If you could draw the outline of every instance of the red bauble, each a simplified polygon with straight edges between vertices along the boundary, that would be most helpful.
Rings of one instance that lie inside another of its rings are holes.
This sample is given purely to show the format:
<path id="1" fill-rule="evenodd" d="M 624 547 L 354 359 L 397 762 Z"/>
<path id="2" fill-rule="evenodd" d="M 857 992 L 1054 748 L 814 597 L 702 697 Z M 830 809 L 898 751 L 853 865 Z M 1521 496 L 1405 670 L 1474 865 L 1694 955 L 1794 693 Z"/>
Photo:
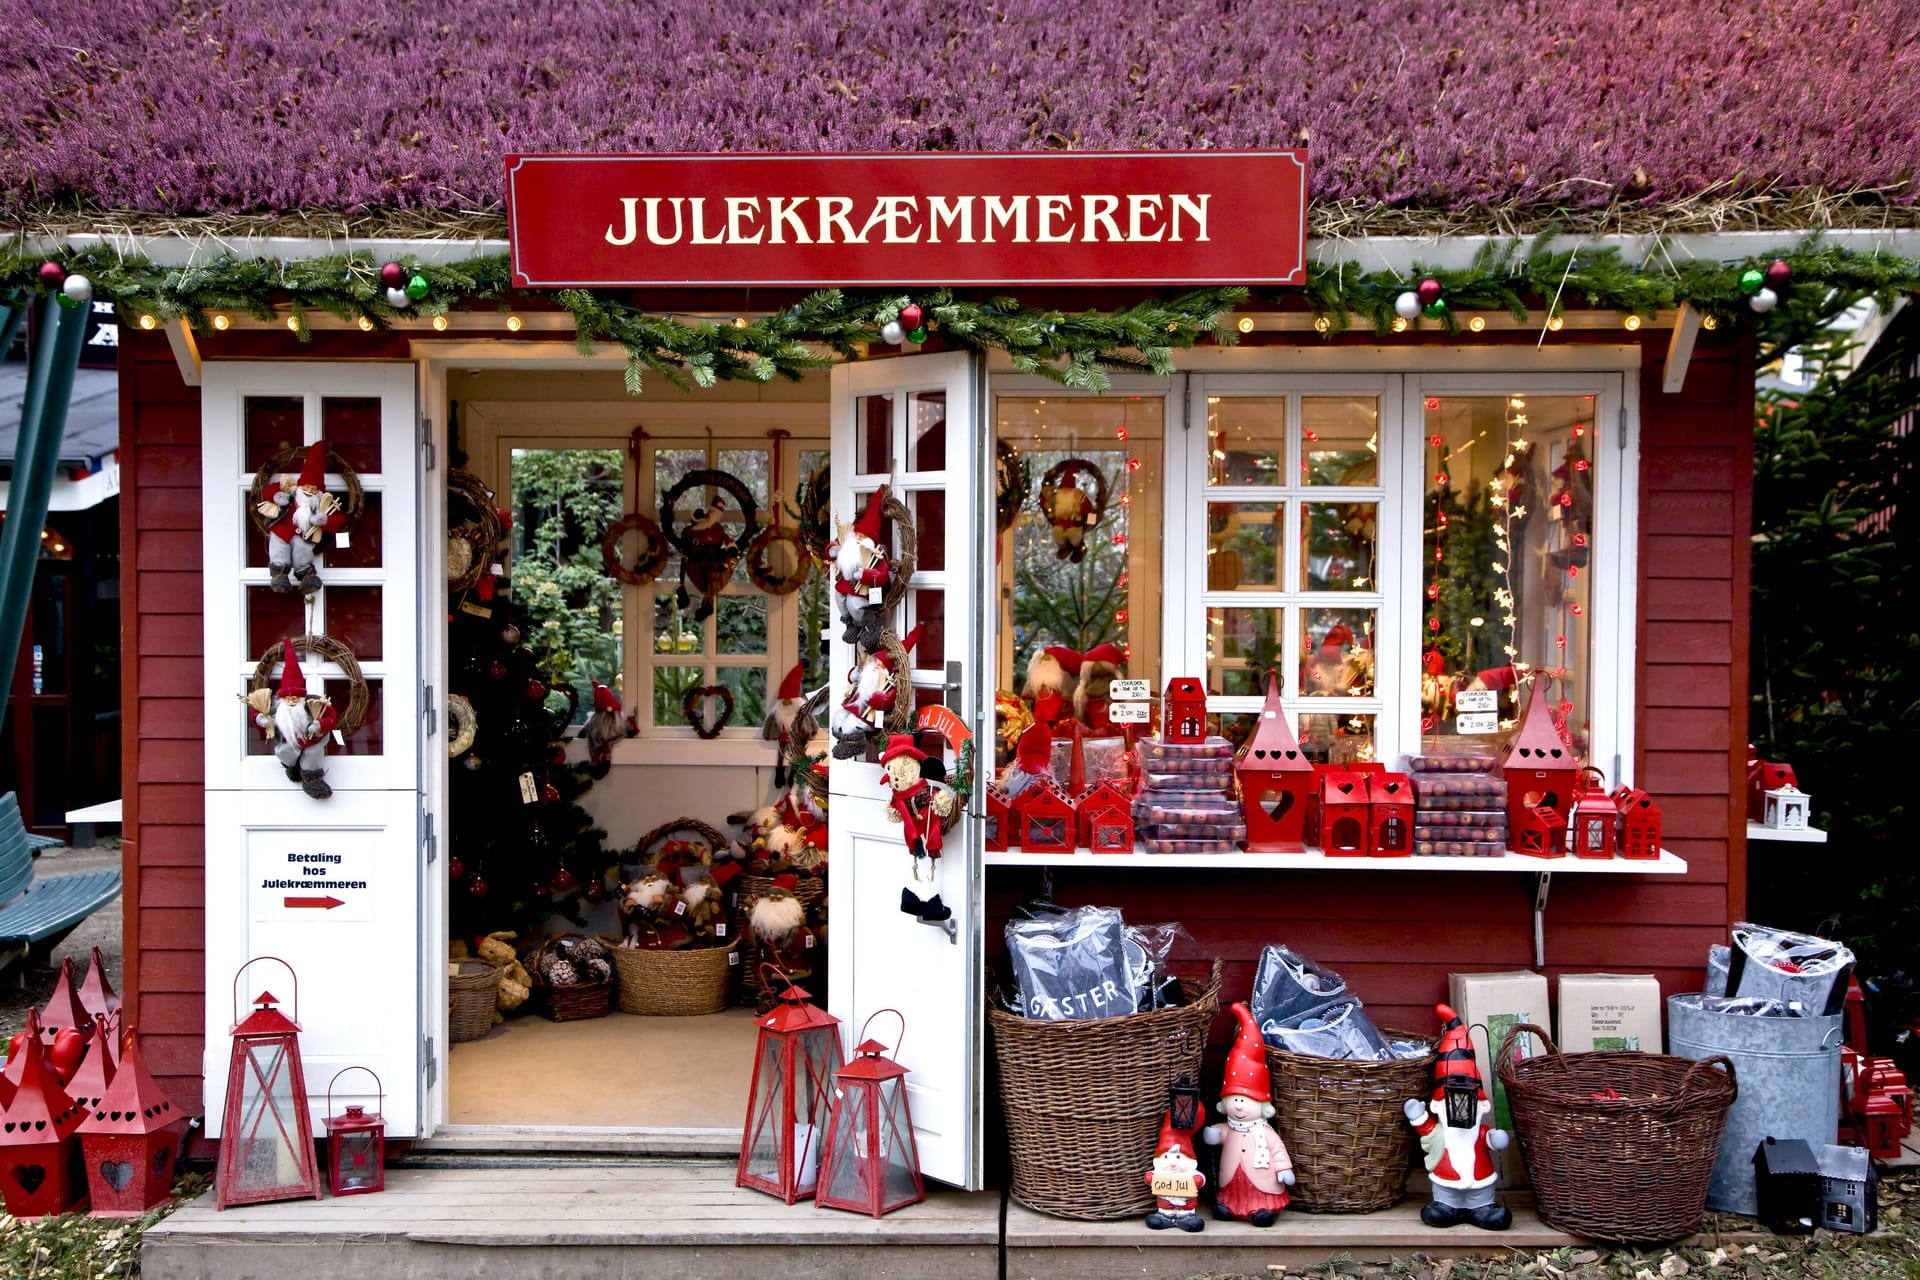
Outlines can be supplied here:
<path id="1" fill-rule="evenodd" d="M 908 303 L 899 312 L 898 321 L 902 328 L 909 331 L 921 328 L 924 316 L 922 308 L 918 304 Z"/>
<path id="2" fill-rule="evenodd" d="M 585 896 L 589 902 L 598 903 L 604 899 L 606 892 L 604 885 L 599 879 L 595 878 L 588 881 L 585 890 Z"/>
<path id="3" fill-rule="evenodd" d="M 468 882 L 468 892 L 477 898 L 483 898 L 487 896 L 489 889 L 488 883 L 483 875 L 476 873 Z"/>
<path id="4" fill-rule="evenodd" d="M 489 673 L 494 680 L 503 680 L 507 676 L 508 670 L 504 662 L 496 659 L 491 662 L 489 668 Z"/>
<path id="5" fill-rule="evenodd" d="M 545 804 L 557 804 L 561 798 L 558 788 L 549 782 L 543 786 L 542 799 Z"/>
<path id="6" fill-rule="evenodd" d="M 447 868 L 450 880 L 457 881 L 464 876 L 464 862 L 455 854 L 449 860 Z"/>
<path id="7" fill-rule="evenodd" d="M 510 531 L 513 527 L 513 519 L 511 511 L 505 508 L 497 508 L 497 515 L 501 524 L 503 531 Z"/>
<path id="8" fill-rule="evenodd" d="M 1765 278 L 1767 286 L 1777 292 L 1783 288 L 1791 281 L 1792 275 L 1791 266 L 1783 260 L 1775 259 L 1765 271 Z"/>
<path id="9" fill-rule="evenodd" d="M 404 267 L 396 261 L 389 261 L 381 268 L 380 277 L 383 286 L 387 288 L 403 288 L 407 282 L 407 274 Z"/>
<path id="10" fill-rule="evenodd" d="M 570 892 L 579 885 L 579 879 L 567 868 L 563 865 L 556 872 L 552 879 L 552 888 L 554 892 L 565 893 Z"/>
<path id="11" fill-rule="evenodd" d="M 548 896 L 551 892 L 551 887 L 549 883 L 542 881 L 534 881 L 531 886 L 531 890 L 534 896 L 539 897 L 543 897 Z"/>
<path id="12" fill-rule="evenodd" d="M 549 691 L 547 684 L 539 679 L 529 679 L 525 688 L 526 695 L 530 700 L 537 701 L 544 700 Z"/>
<path id="13" fill-rule="evenodd" d="M 67 273 L 59 263 L 48 261 L 43 263 L 39 270 L 39 277 L 42 283 L 50 288 L 57 288 L 63 285 Z"/>
<path id="14" fill-rule="evenodd" d="M 1422 280 L 1417 287 L 1416 292 L 1418 299 L 1423 307 L 1428 306 L 1441 298 L 1442 292 L 1442 286 L 1437 279 L 1429 277 Z"/>
<path id="15" fill-rule="evenodd" d="M 564 768 L 567 764 L 565 748 L 563 747 L 554 751 L 550 757 L 550 766 L 556 768 Z"/>

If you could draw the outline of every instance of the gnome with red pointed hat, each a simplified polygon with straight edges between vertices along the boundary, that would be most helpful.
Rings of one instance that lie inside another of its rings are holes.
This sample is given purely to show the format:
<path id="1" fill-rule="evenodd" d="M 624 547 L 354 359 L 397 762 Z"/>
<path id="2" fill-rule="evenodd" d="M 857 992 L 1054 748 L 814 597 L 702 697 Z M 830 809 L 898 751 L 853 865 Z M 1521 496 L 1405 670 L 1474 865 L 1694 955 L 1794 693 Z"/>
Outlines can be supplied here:
<path id="1" fill-rule="evenodd" d="M 1162 1230 L 1174 1227 L 1190 1232 L 1203 1231 L 1205 1223 L 1198 1211 L 1198 1192 L 1207 1180 L 1199 1171 L 1191 1134 L 1175 1126 L 1170 1113 L 1164 1121 L 1156 1145 L 1152 1168 L 1145 1176 L 1156 1202 L 1156 1209 L 1146 1216 L 1146 1224 L 1150 1229 Z"/>
<path id="2" fill-rule="evenodd" d="M 763 724 L 763 739 L 777 743 L 774 786 L 785 789 L 792 781 L 789 753 L 796 725 L 806 702 L 801 686 L 804 673 L 803 664 L 795 663 L 778 687 L 776 698 Z"/>
<path id="3" fill-rule="evenodd" d="M 613 746 L 626 734 L 621 719 L 622 704 L 618 694 L 605 684 L 594 680 L 592 684 L 592 698 L 593 712 L 584 728 L 582 735 L 587 743 L 589 760 L 596 766 L 610 763 Z"/>
<path id="4" fill-rule="evenodd" d="M 1092 732 L 1101 733 L 1112 729 L 1107 714 L 1112 681 L 1123 674 L 1126 659 L 1124 652 L 1112 642 L 1104 642 L 1086 651 L 1081 657 L 1081 665 L 1073 695 L 1074 715 Z"/>
<path id="5" fill-rule="evenodd" d="M 1512 1223 L 1511 1211 L 1497 1202 L 1498 1175 L 1490 1153 L 1508 1147 L 1509 1135 L 1491 1124 L 1492 1107 L 1482 1086 L 1467 1032 L 1456 1012 L 1444 1004 L 1435 1007 L 1443 1023 L 1435 1073 L 1435 1085 L 1430 1100 L 1408 1099 L 1403 1109 L 1419 1140 L 1432 1187 L 1432 1198 L 1422 1210 L 1422 1221 L 1432 1227 L 1448 1227 L 1467 1222 L 1487 1230 L 1504 1230 Z"/>
<path id="6" fill-rule="evenodd" d="M 1290 1201 L 1286 1188 L 1296 1183 L 1290 1156 L 1279 1134 L 1268 1122 L 1275 1113 L 1263 1038 L 1248 1005 L 1236 1001 L 1230 1009 L 1240 1026 L 1227 1060 L 1221 1098 L 1217 1105 L 1227 1122 L 1206 1127 L 1201 1134 L 1208 1144 L 1220 1147 L 1219 1184 L 1216 1191 L 1215 1216 L 1225 1220 L 1242 1219 L 1257 1227 L 1270 1227 Z"/>
<path id="7" fill-rule="evenodd" d="M 879 740 L 886 717 L 897 705 L 900 687 L 908 673 L 895 670 L 895 659 L 887 647 L 877 647 L 865 654 L 847 676 L 847 693 L 832 719 L 833 758 L 852 759 L 864 757 L 870 744 Z M 901 648 L 909 657 L 921 634 L 921 627 L 917 624 L 901 641 Z"/>
<path id="8" fill-rule="evenodd" d="M 870 496 L 863 516 L 851 524 L 838 522 L 836 536 L 827 548 L 828 563 L 832 566 L 834 599 L 843 624 L 842 641 L 872 643 L 882 618 L 881 595 L 890 583 L 889 551 L 882 543 L 883 505 L 886 491 L 884 487 Z"/>
<path id="9" fill-rule="evenodd" d="M 283 641 L 283 669 L 278 692 L 271 694 L 263 687 L 245 696 L 254 723 L 273 746 L 274 756 L 285 769 L 289 781 L 299 782 L 306 794 L 316 799 L 327 799 L 333 792 L 324 779 L 326 743 L 339 718 L 330 698 L 323 695 L 309 696 L 292 639 Z"/>
<path id="10" fill-rule="evenodd" d="M 1081 669 L 1083 658 L 1078 651 L 1063 645 L 1050 645 L 1035 650 L 1028 661 L 1024 695 L 1031 704 L 1035 722 L 1051 726 L 1067 715 L 1073 679 Z"/>
<path id="11" fill-rule="evenodd" d="M 279 476 L 277 486 L 265 493 L 255 509 L 263 519 L 272 522 L 269 529 L 270 588 L 281 593 L 313 594 L 321 585 L 314 561 L 319 545 L 328 533 L 338 533 L 348 522 L 340 501 L 325 489 L 326 443 L 318 440 L 309 447 L 299 476 Z"/>

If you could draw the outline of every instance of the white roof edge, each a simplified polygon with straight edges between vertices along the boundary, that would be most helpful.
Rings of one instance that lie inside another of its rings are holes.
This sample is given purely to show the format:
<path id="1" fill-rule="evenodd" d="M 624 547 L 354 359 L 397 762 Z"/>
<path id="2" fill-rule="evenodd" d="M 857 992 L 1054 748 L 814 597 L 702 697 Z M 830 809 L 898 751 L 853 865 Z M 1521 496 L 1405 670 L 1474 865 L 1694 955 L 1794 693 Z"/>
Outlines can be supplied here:
<path id="1" fill-rule="evenodd" d="M 109 233 L 73 235 L 60 241 L 77 248 L 98 246 L 144 257 L 162 266 L 181 266 L 228 256 L 292 260 L 330 256 L 350 250 L 367 251 L 377 258 L 413 257 L 426 264 L 456 262 L 480 255 L 507 253 L 510 244 L 504 239 L 364 239 L 309 237 L 177 237 Z M 1630 260 L 1642 261 L 1663 247 L 1670 258 L 1733 261 L 1791 246 L 1815 234 L 1824 242 L 1857 251 L 1920 257 L 1920 228 L 1689 232 L 1662 237 L 1654 234 L 1574 235 L 1557 238 L 1555 247 L 1615 247 Z M 1516 237 L 1475 235 L 1439 237 L 1334 237 L 1309 240 L 1309 259 L 1325 265 L 1349 263 L 1364 270 L 1409 271 L 1412 267 L 1465 268 L 1488 243 L 1506 243 Z"/>

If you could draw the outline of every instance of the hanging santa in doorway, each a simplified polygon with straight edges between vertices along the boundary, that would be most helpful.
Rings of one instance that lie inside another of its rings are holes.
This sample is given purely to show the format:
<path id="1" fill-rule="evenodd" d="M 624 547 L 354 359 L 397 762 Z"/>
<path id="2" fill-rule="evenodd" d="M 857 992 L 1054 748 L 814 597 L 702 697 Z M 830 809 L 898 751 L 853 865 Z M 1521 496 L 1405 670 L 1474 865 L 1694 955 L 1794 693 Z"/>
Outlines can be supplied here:
<path id="1" fill-rule="evenodd" d="M 1419 1140 L 1432 1187 L 1432 1198 L 1422 1210 L 1422 1221 L 1432 1227 L 1449 1227 L 1467 1222 L 1487 1230 L 1504 1230 L 1512 1223 L 1511 1211 L 1496 1202 L 1498 1173 L 1489 1154 L 1509 1146 L 1509 1134 L 1491 1125 L 1492 1107 L 1482 1087 L 1468 1034 L 1456 1012 L 1445 1004 L 1435 1008 L 1443 1023 L 1431 1099 L 1407 1099 L 1403 1109 Z"/>
<path id="2" fill-rule="evenodd" d="M 1224 1220 L 1244 1220 L 1257 1227 L 1271 1226 L 1290 1201 L 1286 1188 L 1296 1181 L 1288 1151 L 1276 1130 L 1268 1122 L 1275 1113 L 1271 1100 L 1271 1083 L 1261 1033 L 1247 1004 L 1235 1002 L 1230 1009 L 1240 1026 L 1227 1060 L 1219 1109 L 1227 1120 L 1202 1130 L 1203 1140 L 1221 1149 L 1215 1215 Z"/>
<path id="3" fill-rule="evenodd" d="M 273 745 L 274 756 L 285 769 L 289 780 L 300 783 L 306 794 L 316 799 L 327 799 L 333 792 L 324 779 L 326 741 L 337 723 L 338 715 L 330 699 L 323 695 L 310 698 L 291 638 L 283 642 L 284 661 L 281 682 L 276 694 L 262 688 L 246 696 L 254 724 Z"/>
<path id="4" fill-rule="evenodd" d="M 870 495 L 864 514 L 852 524 L 841 523 L 827 553 L 833 572 L 833 588 L 837 611 L 843 623 L 842 642 L 872 644 L 884 613 L 882 596 L 891 579 L 888 553 L 881 541 L 885 488 Z"/>
<path id="5" fill-rule="evenodd" d="M 339 533 L 347 525 L 347 515 L 339 500 L 325 489 L 327 443 L 317 440 L 309 447 L 298 478 L 279 477 L 279 487 L 266 492 L 256 508 L 262 519 L 273 522 L 269 528 L 269 586 L 279 593 L 314 594 L 321 585 L 315 560 L 320 544 L 328 533 Z"/>

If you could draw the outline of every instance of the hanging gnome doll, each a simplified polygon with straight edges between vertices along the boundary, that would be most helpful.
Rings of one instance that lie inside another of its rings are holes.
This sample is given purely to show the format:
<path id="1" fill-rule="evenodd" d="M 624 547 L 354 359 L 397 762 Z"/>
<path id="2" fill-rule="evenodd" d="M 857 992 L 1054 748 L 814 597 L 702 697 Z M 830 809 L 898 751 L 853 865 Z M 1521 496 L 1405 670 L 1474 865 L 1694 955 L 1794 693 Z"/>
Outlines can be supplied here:
<path id="1" fill-rule="evenodd" d="M 326 742 L 339 720 L 331 700 L 323 695 L 309 697 L 291 638 L 283 642 L 284 659 L 281 682 L 276 695 L 261 687 L 244 698 L 251 710 L 253 722 L 273 745 L 273 754 L 286 771 L 289 781 L 299 782 L 306 794 L 316 799 L 327 799 L 333 792 L 324 779 Z"/>
<path id="2" fill-rule="evenodd" d="M 1508 1148 L 1509 1134 L 1491 1125 L 1492 1107 L 1482 1087 L 1469 1037 L 1458 1015 L 1447 1005 L 1435 1006 L 1443 1024 L 1435 1073 L 1435 1085 L 1430 1100 L 1408 1099 L 1403 1109 L 1419 1140 L 1432 1187 L 1432 1198 L 1420 1213 L 1424 1224 L 1441 1228 L 1467 1223 L 1489 1230 L 1504 1230 L 1512 1223 L 1512 1211 L 1497 1202 L 1498 1173 L 1489 1153 Z"/>
<path id="3" fill-rule="evenodd" d="M 716 599 L 731 578 L 739 556 L 733 537 L 724 523 L 727 506 L 724 498 L 716 494 L 708 505 L 696 508 L 685 531 L 685 539 L 689 549 L 683 560 L 681 584 L 675 599 L 683 610 L 694 602 L 691 619 L 702 622 L 714 612 Z"/>
<path id="4" fill-rule="evenodd" d="M 803 664 L 797 662 L 785 676 L 777 691 L 776 700 L 763 724 L 763 739 L 777 743 L 774 784 L 776 788 L 787 788 L 793 780 L 789 757 L 794 728 L 806 703 L 801 688 Z"/>
<path id="5" fill-rule="evenodd" d="M 1206 1224 L 1198 1211 L 1198 1193 L 1207 1180 L 1199 1171 L 1191 1134 L 1177 1128 L 1170 1113 L 1162 1124 L 1151 1169 L 1145 1176 L 1156 1203 L 1155 1210 L 1147 1215 L 1145 1222 L 1150 1229 L 1161 1230 L 1176 1227 L 1188 1232 L 1200 1232 Z"/>
<path id="6" fill-rule="evenodd" d="M 848 674 L 848 694 L 833 716 L 832 734 L 836 741 L 832 754 L 835 759 L 854 759 L 864 755 L 870 742 L 876 740 L 886 717 L 896 706 L 901 673 L 894 670 L 894 659 L 887 649 L 879 648 L 864 655 L 857 666 Z M 921 627 L 917 625 L 901 641 L 902 650 L 910 655 L 921 634 Z"/>
<path id="7" fill-rule="evenodd" d="M 596 681 L 592 685 L 593 713 L 584 727 L 583 735 L 587 743 L 589 760 L 596 765 L 610 764 L 614 744 L 626 735 L 621 718 L 622 704 L 618 695 L 607 685 Z"/>
<path id="8" fill-rule="evenodd" d="M 839 615 L 843 623 L 842 642 L 871 644 L 876 640 L 882 617 L 882 595 L 890 580 L 888 553 L 881 543 L 884 489 L 870 495 L 864 514 L 852 524 L 838 524 L 836 537 L 826 550 L 833 569 L 833 589 Z"/>
<path id="9" fill-rule="evenodd" d="M 273 522 L 268 530 L 270 586 L 275 592 L 309 594 L 319 591 L 321 585 L 314 559 L 326 534 L 340 532 L 347 525 L 347 515 L 339 500 L 325 489 L 326 443 L 318 440 L 309 447 L 298 478 L 279 477 L 279 486 L 264 494 L 256 509 L 262 518 Z"/>
<path id="10" fill-rule="evenodd" d="M 1097 520 L 1097 515 L 1072 474 L 1062 478 L 1054 492 L 1051 509 L 1046 513 L 1051 529 L 1056 558 L 1077 564 L 1085 558 L 1087 533 L 1091 524 Z"/>
<path id="11" fill-rule="evenodd" d="M 1235 1002 L 1230 1009 L 1240 1026 L 1227 1060 L 1219 1108 L 1227 1122 L 1206 1127 L 1201 1134 L 1208 1144 L 1220 1147 L 1219 1182 L 1215 1196 L 1215 1216 L 1224 1220 L 1244 1220 L 1257 1227 L 1270 1227 L 1290 1201 L 1286 1188 L 1296 1181 L 1288 1151 L 1276 1130 L 1267 1121 L 1275 1114 L 1271 1099 L 1271 1084 L 1261 1033 L 1246 1003 Z"/>
<path id="12" fill-rule="evenodd" d="M 941 857 L 944 835 L 943 820 L 956 812 L 957 796 L 949 786 L 930 782 L 922 773 L 927 758 L 908 734 L 893 735 L 881 759 L 889 792 L 889 818 L 902 824 L 904 841 L 913 859 L 914 879 L 931 881 L 936 876 L 932 865 Z M 902 889 L 902 910 L 931 924 L 951 919 L 951 909 L 945 906 L 937 892 L 923 902 L 911 889 Z"/>

